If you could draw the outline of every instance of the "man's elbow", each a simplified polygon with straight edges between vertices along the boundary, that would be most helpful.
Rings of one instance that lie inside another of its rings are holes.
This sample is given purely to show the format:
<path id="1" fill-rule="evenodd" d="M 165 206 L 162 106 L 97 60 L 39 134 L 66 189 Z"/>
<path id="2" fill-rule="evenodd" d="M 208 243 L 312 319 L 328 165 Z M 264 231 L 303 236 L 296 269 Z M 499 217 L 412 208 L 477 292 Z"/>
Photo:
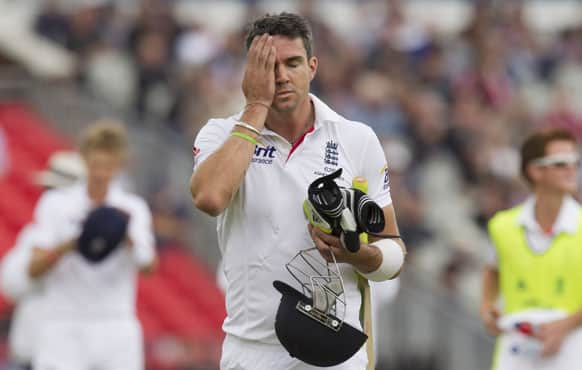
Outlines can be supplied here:
<path id="1" fill-rule="evenodd" d="M 200 181 L 200 174 L 193 174 L 190 180 L 190 191 L 193 202 L 198 209 L 207 214 L 214 217 L 218 216 L 227 208 L 230 201 L 230 194 L 219 186 L 213 185 L 206 181 Z"/>
<path id="2" fill-rule="evenodd" d="M 192 196 L 195 205 L 198 209 L 211 216 L 215 217 L 221 214 L 226 208 L 228 204 L 221 196 L 214 192 L 193 192 Z"/>

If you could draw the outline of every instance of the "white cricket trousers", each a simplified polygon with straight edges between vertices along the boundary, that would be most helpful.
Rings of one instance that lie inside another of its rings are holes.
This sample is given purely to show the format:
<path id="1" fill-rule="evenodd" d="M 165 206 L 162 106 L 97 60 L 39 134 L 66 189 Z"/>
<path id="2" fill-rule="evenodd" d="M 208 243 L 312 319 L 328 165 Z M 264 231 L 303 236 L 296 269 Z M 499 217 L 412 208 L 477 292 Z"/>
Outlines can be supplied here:
<path id="1" fill-rule="evenodd" d="M 93 320 L 83 319 L 50 321 L 44 324 L 40 334 L 38 349 L 33 361 L 33 370 L 144 370 L 143 340 L 140 322 L 135 318 L 125 318 L 121 319 L 103 319 Z"/>
<path id="2" fill-rule="evenodd" d="M 245 340 L 231 335 L 227 335 L 223 343 L 220 370 L 313 370 L 318 369 L 341 370 L 365 370 L 367 363 L 367 357 L 365 344 L 352 358 L 339 365 L 331 367 L 317 367 L 306 364 L 290 356 L 283 346 L 279 344 L 268 344 Z"/>

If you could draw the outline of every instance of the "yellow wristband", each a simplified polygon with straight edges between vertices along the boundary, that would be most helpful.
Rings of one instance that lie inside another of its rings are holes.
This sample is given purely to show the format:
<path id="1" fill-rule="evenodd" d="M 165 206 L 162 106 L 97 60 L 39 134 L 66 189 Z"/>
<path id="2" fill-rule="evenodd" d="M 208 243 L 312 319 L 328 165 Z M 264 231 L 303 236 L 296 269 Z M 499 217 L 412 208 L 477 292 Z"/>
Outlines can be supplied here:
<path id="1" fill-rule="evenodd" d="M 237 137 L 247 141 L 255 145 L 259 144 L 258 143 L 256 139 L 251 136 L 248 135 L 240 132 L 231 132 L 231 136 Z"/>

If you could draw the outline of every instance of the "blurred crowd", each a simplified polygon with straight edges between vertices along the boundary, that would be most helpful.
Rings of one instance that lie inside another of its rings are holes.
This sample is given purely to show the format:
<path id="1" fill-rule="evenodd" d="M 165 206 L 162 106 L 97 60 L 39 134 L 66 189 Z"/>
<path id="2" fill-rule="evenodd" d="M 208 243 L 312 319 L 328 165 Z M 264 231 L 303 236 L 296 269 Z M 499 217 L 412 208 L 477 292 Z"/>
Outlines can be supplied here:
<path id="1" fill-rule="evenodd" d="M 312 1 L 300 1 L 297 10 L 311 20 L 315 37 L 315 54 L 321 63 L 311 89 L 333 108 L 351 119 L 365 122 L 376 131 L 385 149 L 391 172 L 391 188 L 401 230 L 411 253 L 412 267 L 449 290 L 459 292 L 460 302 L 475 307 L 477 301 L 479 268 L 490 250 L 484 229 L 487 220 L 494 212 L 522 200 L 526 192 L 525 184 L 520 180 L 518 147 L 525 135 L 533 129 L 548 125 L 568 127 L 582 138 L 582 24 L 553 33 L 537 33 L 525 21 L 522 1 L 474 1 L 470 20 L 462 31 L 454 34 L 442 34 L 407 17 L 403 1 L 387 0 L 383 13 L 359 22 L 358 27 L 347 31 L 332 28 Z M 142 0 L 135 15 L 120 11 L 113 1 L 64 8 L 49 0 L 35 22 L 36 32 L 72 51 L 78 58 L 75 80 L 85 91 L 121 110 L 135 112 L 136 122 L 155 123 L 191 140 L 209 117 L 227 116 L 241 109 L 244 103 L 240 87 L 245 55 L 243 45 L 244 25 L 232 31 L 217 33 L 201 24 L 178 22 L 170 0 Z M 163 188 L 154 196 L 158 234 L 165 238 L 179 237 L 182 229 L 177 221 L 183 219 L 177 209 L 165 209 Z M 256 1 L 246 1 L 246 19 L 252 19 L 263 10 Z"/>
<path id="2" fill-rule="evenodd" d="M 351 118 L 372 126 L 383 142 L 391 169 L 392 190 L 401 230 L 414 255 L 418 255 L 419 268 L 437 276 L 448 289 L 463 289 L 463 272 L 472 273 L 487 254 L 488 246 L 483 232 L 486 221 L 495 211 L 520 201 L 526 193 L 518 171 L 518 147 L 526 132 L 544 125 L 566 126 L 582 136 L 582 25 L 550 34 L 535 33 L 525 21 L 522 2 L 477 1 L 466 27 L 460 33 L 443 35 L 407 17 L 402 1 L 387 0 L 383 12 L 349 32 L 336 30 L 327 22 L 312 1 L 300 1 L 297 9 L 311 20 L 320 67 L 311 89 L 335 109 Z M 239 110 L 244 102 L 240 87 L 245 55 L 243 46 L 244 24 L 230 32 L 217 33 L 194 22 L 187 24 L 176 19 L 172 1 L 142 0 L 136 13 L 131 16 L 119 10 L 115 2 L 101 2 L 64 8 L 49 0 L 36 21 L 36 31 L 78 55 L 76 79 L 82 88 L 118 108 L 134 112 L 138 122 L 154 122 L 191 139 L 209 117 L 229 115 Z M 246 1 L 246 19 L 251 19 L 264 10 L 254 1 Z M 161 212 L 160 227 L 168 226 Z"/>

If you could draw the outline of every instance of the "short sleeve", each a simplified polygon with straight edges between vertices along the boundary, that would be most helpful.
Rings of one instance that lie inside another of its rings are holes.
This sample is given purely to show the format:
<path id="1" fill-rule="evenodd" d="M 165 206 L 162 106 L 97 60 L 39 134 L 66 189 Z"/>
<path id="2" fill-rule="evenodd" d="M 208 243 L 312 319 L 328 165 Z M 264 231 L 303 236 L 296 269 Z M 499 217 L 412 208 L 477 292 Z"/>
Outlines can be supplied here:
<path id="1" fill-rule="evenodd" d="M 33 216 L 35 227 L 35 232 L 37 236 L 36 240 L 38 241 L 36 247 L 50 249 L 59 243 L 63 241 L 59 231 L 65 227 L 66 220 L 63 220 L 59 213 L 59 197 L 55 190 L 50 190 L 43 193 L 36 205 Z"/>
<path id="2" fill-rule="evenodd" d="M 488 244 L 488 250 L 485 256 L 485 264 L 490 267 L 497 268 L 499 267 L 499 255 L 498 250 L 496 245 L 495 232 L 493 231 L 495 227 L 495 221 L 498 217 L 497 215 L 491 218 L 487 224 Z"/>
<path id="3" fill-rule="evenodd" d="M 493 244 L 489 242 L 489 245 L 487 253 L 485 257 L 485 261 L 486 265 L 487 265 L 494 268 L 498 268 L 498 260 L 497 251 Z"/>
<path id="4" fill-rule="evenodd" d="M 27 225 L 19 234 L 15 244 L 3 259 L 0 268 L 0 287 L 5 295 L 14 301 L 18 301 L 32 290 L 35 285 L 34 281 L 28 276 L 28 268 L 33 249 L 37 243 L 37 236 L 34 225 Z"/>
<path id="5" fill-rule="evenodd" d="M 53 199 L 56 197 L 56 190 L 48 190 L 42 194 L 37 202 L 34 210 L 33 217 L 36 223 L 40 223 L 45 221 L 49 221 L 54 219 L 54 211 L 55 211 Z"/>
<path id="6" fill-rule="evenodd" d="M 363 147 L 364 149 L 361 160 L 362 175 L 368 180 L 368 194 L 379 206 L 383 208 L 392 204 L 392 200 L 390 192 L 389 173 L 389 169 L 383 149 L 375 133 L 371 129 L 367 128 L 368 133 L 367 142 Z"/>
<path id="7" fill-rule="evenodd" d="M 200 164 L 221 147 L 228 137 L 228 135 L 233 125 L 228 120 L 220 119 L 211 119 L 202 128 L 196 137 L 193 147 L 194 166 L 193 168 L 194 172 Z"/>
<path id="8" fill-rule="evenodd" d="M 130 216 L 130 220 L 128 234 L 133 244 L 133 252 L 136 263 L 140 266 L 144 266 L 149 264 L 155 259 L 155 242 L 152 229 L 152 217 L 148 206 L 142 199 L 138 199 L 137 205 L 134 207 Z"/>

